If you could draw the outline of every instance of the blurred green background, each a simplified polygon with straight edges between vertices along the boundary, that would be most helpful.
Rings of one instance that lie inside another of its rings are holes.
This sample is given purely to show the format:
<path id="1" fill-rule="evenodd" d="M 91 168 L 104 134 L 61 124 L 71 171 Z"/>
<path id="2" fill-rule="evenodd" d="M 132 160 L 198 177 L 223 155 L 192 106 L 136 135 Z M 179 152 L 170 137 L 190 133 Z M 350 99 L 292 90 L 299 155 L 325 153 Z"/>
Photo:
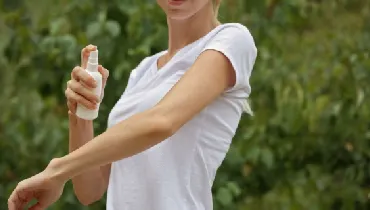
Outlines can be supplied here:
<path id="1" fill-rule="evenodd" d="M 216 210 L 355 210 L 370 209 L 370 0 L 223 0 L 220 16 L 221 22 L 239 22 L 247 26 L 255 38 L 259 53 L 251 80 L 253 91 L 250 99 L 255 116 L 244 116 L 227 157 L 219 171 L 213 189 Z M 7 199 L 17 182 L 42 170 L 52 158 L 67 154 L 68 143 L 68 122 L 64 89 L 73 67 L 79 65 L 81 48 L 91 43 L 99 46 L 101 63 L 111 72 L 99 118 L 95 124 L 97 133 L 104 132 L 109 111 L 125 89 L 129 73 L 144 57 L 165 49 L 167 45 L 167 33 L 165 16 L 153 0 L 0 0 L 0 205 L 0 209 L 7 209 Z M 50 210 L 104 209 L 105 199 L 87 208 L 79 204 L 69 182 L 62 197 Z"/>

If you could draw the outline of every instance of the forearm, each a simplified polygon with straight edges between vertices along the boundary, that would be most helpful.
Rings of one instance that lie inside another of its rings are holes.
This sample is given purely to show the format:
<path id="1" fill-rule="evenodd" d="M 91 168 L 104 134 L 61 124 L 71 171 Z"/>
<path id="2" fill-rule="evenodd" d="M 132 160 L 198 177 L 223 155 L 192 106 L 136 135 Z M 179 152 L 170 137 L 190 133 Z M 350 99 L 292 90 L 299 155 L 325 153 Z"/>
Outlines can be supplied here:
<path id="1" fill-rule="evenodd" d="M 69 114 L 69 151 L 70 153 L 81 147 L 94 138 L 93 123 L 92 121 L 80 119 L 76 116 L 72 114 Z"/>
<path id="2" fill-rule="evenodd" d="M 77 176 L 73 177 L 72 181 L 74 190 L 77 196 L 82 203 L 87 204 L 93 202 L 101 197 L 105 192 L 108 180 L 103 176 L 106 174 L 105 170 L 109 170 L 109 167 L 96 167 L 85 171 Z M 93 123 L 92 121 L 83 120 L 72 114 L 69 114 L 69 151 L 70 153 L 76 150 L 87 143 L 94 138 L 94 134 Z"/>
<path id="3" fill-rule="evenodd" d="M 172 135 L 171 125 L 169 123 L 162 115 L 156 115 L 155 112 L 148 111 L 136 115 L 116 125 L 109 129 L 104 133 L 96 137 L 78 149 L 68 155 L 58 159 L 54 165 L 55 172 L 55 176 L 66 180 L 74 177 L 88 170 L 108 164 L 118 160 L 132 156 L 145 150 L 151 147 Z"/>

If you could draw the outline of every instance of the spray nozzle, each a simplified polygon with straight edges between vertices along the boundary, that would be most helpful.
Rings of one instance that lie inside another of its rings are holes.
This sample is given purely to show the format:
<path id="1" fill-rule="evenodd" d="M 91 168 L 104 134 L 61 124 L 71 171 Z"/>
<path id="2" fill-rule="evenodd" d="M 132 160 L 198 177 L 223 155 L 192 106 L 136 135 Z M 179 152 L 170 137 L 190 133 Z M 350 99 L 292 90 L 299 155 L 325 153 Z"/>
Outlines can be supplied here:
<path id="1" fill-rule="evenodd" d="M 98 59 L 98 50 L 94 50 L 96 51 L 91 51 L 90 53 L 90 57 L 94 59 Z"/>
<path id="2" fill-rule="evenodd" d="M 90 54 L 88 59 L 87 66 L 86 70 L 91 72 L 95 72 L 98 71 L 98 50 L 90 52 Z"/>
<path id="3" fill-rule="evenodd" d="M 91 51 L 89 56 L 88 63 L 97 64 L 98 62 L 98 50 L 94 50 L 96 51 Z"/>

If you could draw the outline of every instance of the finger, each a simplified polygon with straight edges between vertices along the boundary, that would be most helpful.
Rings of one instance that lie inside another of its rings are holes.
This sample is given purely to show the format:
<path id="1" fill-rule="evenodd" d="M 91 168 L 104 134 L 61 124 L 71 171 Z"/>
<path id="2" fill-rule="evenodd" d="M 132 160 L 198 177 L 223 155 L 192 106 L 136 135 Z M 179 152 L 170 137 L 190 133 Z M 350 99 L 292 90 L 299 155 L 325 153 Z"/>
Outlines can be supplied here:
<path id="1" fill-rule="evenodd" d="M 12 194 L 8 200 L 8 209 L 11 210 L 16 210 L 16 206 L 15 203 L 16 202 L 13 197 L 14 197 L 13 194 L 12 192 Z"/>
<path id="2" fill-rule="evenodd" d="M 76 113 L 72 113 L 71 111 L 68 111 L 68 115 L 71 117 L 76 117 Z"/>
<path id="3" fill-rule="evenodd" d="M 87 86 L 91 88 L 95 88 L 97 85 L 93 77 L 88 74 L 83 68 L 77 66 L 73 69 L 71 74 L 72 78 L 73 79 L 79 81 L 83 81 Z"/>
<path id="4" fill-rule="evenodd" d="M 67 98 L 70 103 L 71 109 L 70 111 L 74 112 L 72 113 L 76 113 L 77 108 L 77 104 L 80 104 L 84 106 L 89 109 L 95 109 L 97 106 L 97 104 L 88 100 L 82 96 L 75 92 L 69 88 L 65 91 L 65 93 Z M 67 104 L 68 106 L 68 101 Z"/>
<path id="5" fill-rule="evenodd" d="M 8 200 L 8 210 L 15 210 L 15 208 L 14 204 L 12 200 Z"/>
<path id="6" fill-rule="evenodd" d="M 91 51 L 94 51 L 98 48 L 96 46 L 89 44 L 91 45 L 89 45 L 82 49 L 81 54 L 81 66 L 84 68 L 86 68 L 88 59 L 89 56 Z"/>
<path id="7" fill-rule="evenodd" d="M 68 100 L 74 101 L 84 106 L 89 109 L 94 109 L 98 106 L 97 105 L 91 102 L 80 95 L 73 91 L 69 88 L 68 87 L 66 91 L 65 92 L 66 97 L 67 95 Z"/>
<path id="8" fill-rule="evenodd" d="M 13 191 L 8 200 L 8 206 L 9 210 L 17 210 L 19 205 L 20 201 L 18 198 L 17 193 L 17 188 L 14 190 Z"/>
<path id="9" fill-rule="evenodd" d="M 18 199 L 20 200 L 20 204 L 18 208 L 21 210 L 23 210 L 28 203 L 34 198 L 33 195 L 35 195 L 31 192 L 28 192 L 24 190 L 18 190 L 17 195 Z"/>
<path id="10" fill-rule="evenodd" d="M 104 89 L 107 80 L 109 76 L 109 71 L 100 65 L 98 66 L 98 70 L 102 76 L 103 83 L 103 87 Z"/>
<path id="11" fill-rule="evenodd" d="M 70 80 L 67 84 L 67 87 L 71 89 L 73 91 L 77 93 L 86 99 L 92 102 L 93 103 L 97 103 L 99 102 L 99 98 L 96 96 L 92 90 L 87 88 L 82 84 L 81 83 L 74 80 Z"/>
<path id="12" fill-rule="evenodd" d="M 103 80 L 107 80 L 107 79 L 109 76 L 109 71 L 105 68 L 103 66 L 99 65 L 98 68 L 98 70 L 102 76 Z"/>
<path id="13" fill-rule="evenodd" d="M 77 103 L 76 102 L 68 101 L 67 104 L 69 112 L 72 112 L 68 114 L 73 114 L 73 116 L 76 112 L 77 107 Z"/>
<path id="14" fill-rule="evenodd" d="M 93 51 L 97 50 L 97 47 L 95 45 L 91 45 L 91 44 L 82 49 L 81 53 L 81 57 L 85 59 L 86 63 L 88 58 L 88 57 L 91 51 Z"/>
<path id="15" fill-rule="evenodd" d="M 67 91 L 68 87 L 67 88 L 65 92 L 65 96 L 67 99 L 67 106 L 70 113 L 71 111 L 74 115 L 76 112 L 77 106 L 77 102 L 73 100 L 69 94 L 69 91 Z"/>
<path id="16" fill-rule="evenodd" d="M 9 210 L 23 210 L 25 205 L 26 205 L 28 201 L 27 202 L 28 198 L 23 195 L 21 195 L 21 191 L 18 188 L 19 184 L 14 191 L 12 193 L 10 197 L 8 202 Z"/>
<path id="17" fill-rule="evenodd" d="M 103 86 L 104 88 L 109 77 L 109 70 L 108 70 L 104 68 L 104 73 L 105 77 L 104 82 L 104 86 Z"/>

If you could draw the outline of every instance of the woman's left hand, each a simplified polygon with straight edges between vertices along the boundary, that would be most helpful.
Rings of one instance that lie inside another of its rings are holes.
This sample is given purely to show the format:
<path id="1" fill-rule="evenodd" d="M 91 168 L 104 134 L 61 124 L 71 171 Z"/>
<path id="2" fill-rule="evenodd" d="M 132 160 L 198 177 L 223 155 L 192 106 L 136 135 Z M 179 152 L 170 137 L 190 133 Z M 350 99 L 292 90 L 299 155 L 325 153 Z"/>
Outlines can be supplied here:
<path id="1" fill-rule="evenodd" d="M 8 201 L 8 210 L 23 210 L 29 202 L 35 199 L 39 202 L 34 205 L 28 210 L 44 210 L 59 199 L 62 194 L 64 186 L 67 181 L 61 180 L 56 179 L 58 178 L 53 178 L 53 170 L 47 167 L 44 171 L 32 177 L 20 182 L 12 193 Z"/>

